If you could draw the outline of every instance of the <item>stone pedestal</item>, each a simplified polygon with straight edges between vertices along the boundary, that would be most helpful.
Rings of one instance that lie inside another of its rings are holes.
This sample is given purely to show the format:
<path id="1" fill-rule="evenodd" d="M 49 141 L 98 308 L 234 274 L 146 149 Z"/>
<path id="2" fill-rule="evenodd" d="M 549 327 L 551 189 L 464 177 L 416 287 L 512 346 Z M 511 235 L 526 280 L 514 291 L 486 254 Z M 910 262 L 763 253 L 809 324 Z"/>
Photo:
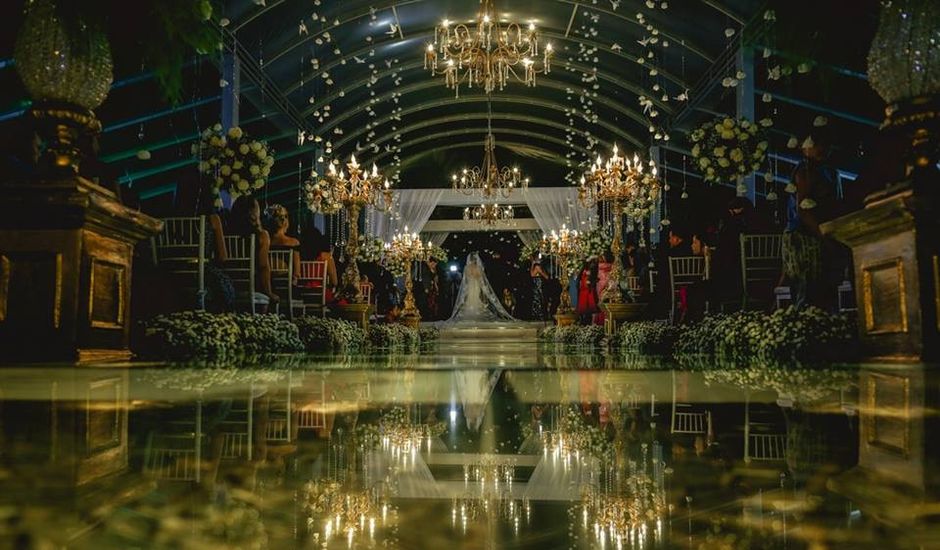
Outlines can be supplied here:
<path id="1" fill-rule="evenodd" d="M 940 355 L 940 263 L 937 258 L 940 247 L 940 223 L 936 202 L 919 194 L 907 183 L 869 196 L 864 209 L 822 225 L 823 232 L 848 245 L 853 250 L 862 352 L 865 357 L 898 360 L 936 360 Z"/>
<path id="2" fill-rule="evenodd" d="M 360 326 L 364 331 L 368 332 L 369 328 L 369 318 L 371 311 L 371 305 L 367 304 L 351 303 L 352 304 L 338 305 L 331 308 L 335 311 L 338 318 L 353 322 Z"/>
<path id="3" fill-rule="evenodd" d="M 85 361 L 129 358 L 128 344 L 133 248 L 141 240 L 159 232 L 162 222 L 121 205 L 114 193 L 80 177 L 70 177 L 57 180 L 0 183 L 0 361 L 43 360 Z"/>
<path id="4" fill-rule="evenodd" d="M 601 306 L 605 313 L 605 330 L 608 337 L 616 335 L 621 324 L 625 322 L 641 320 L 647 308 L 647 304 L 639 303 L 606 303 Z"/>

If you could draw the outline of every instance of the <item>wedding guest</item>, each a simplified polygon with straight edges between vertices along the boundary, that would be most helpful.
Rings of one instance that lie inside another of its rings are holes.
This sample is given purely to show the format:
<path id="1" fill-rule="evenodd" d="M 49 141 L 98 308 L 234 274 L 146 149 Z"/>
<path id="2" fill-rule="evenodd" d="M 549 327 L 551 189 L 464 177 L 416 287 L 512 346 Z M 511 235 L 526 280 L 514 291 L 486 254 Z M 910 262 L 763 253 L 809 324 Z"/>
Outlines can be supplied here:
<path id="1" fill-rule="evenodd" d="M 327 285 L 328 295 L 332 295 L 333 291 L 338 285 L 338 278 L 336 266 L 329 241 L 316 227 L 313 223 L 308 223 L 302 232 L 301 239 L 301 259 L 305 261 L 321 261 L 326 263 Z"/>
<path id="2" fill-rule="evenodd" d="M 215 197 L 209 185 L 199 182 L 181 184 L 178 188 L 176 209 L 179 216 L 206 216 L 206 228 L 203 238 L 208 261 L 206 261 L 204 279 L 205 291 L 196 299 L 200 308 L 213 312 L 225 312 L 234 310 L 235 290 L 232 281 L 222 268 L 227 258 L 222 220 L 215 205 Z"/>
<path id="3" fill-rule="evenodd" d="M 534 320 L 546 322 L 547 316 L 547 304 L 545 300 L 544 290 L 545 282 L 550 278 L 541 265 L 541 261 L 537 256 L 531 259 L 529 272 L 532 283 L 532 315 Z"/>
<path id="4" fill-rule="evenodd" d="M 255 236 L 255 298 L 263 297 L 267 300 L 256 300 L 268 305 L 279 303 L 279 298 L 273 291 L 271 283 L 271 271 L 269 259 L 269 252 L 271 244 L 270 234 L 261 225 L 261 210 L 257 199 L 249 196 L 241 196 L 234 203 L 228 219 L 230 234 L 245 237 Z"/>
<path id="5" fill-rule="evenodd" d="M 265 209 L 265 226 L 269 233 L 271 238 L 271 250 L 292 250 L 293 274 L 292 284 L 296 285 L 300 274 L 300 268 L 301 254 L 300 256 L 301 243 L 298 239 L 292 236 L 288 235 L 290 224 L 289 214 L 287 210 L 284 206 L 278 204 L 274 204 Z"/>
<path id="6" fill-rule="evenodd" d="M 503 289 L 502 298 L 502 304 L 504 308 L 511 316 L 515 316 L 515 312 L 516 304 L 515 299 L 510 289 L 508 287 Z"/>
<path id="7" fill-rule="evenodd" d="M 835 294 L 835 287 L 841 279 L 846 261 L 845 248 L 834 241 L 823 236 L 820 230 L 820 224 L 833 218 L 836 211 L 836 185 L 837 173 L 828 163 L 831 147 L 828 132 L 823 128 L 816 128 L 805 140 L 802 145 L 803 160 L 794 171 L 791 182 L 796 191 L 790 194 L 787 203 L 787 222 L 783 246 L 783 260 L 784 276 L 788 280 L 794 305 L 800 307 L 814 305 L 830 310 Z"/>
<path id="8" fill-rule="evenodd" d="M 591 322 L 594 314 L 598 312 L 597 303 L 597 291 L 598 263 L 596 259 L 593 259 L 585 264 L 578 278 L 579 283 L 578 292 L 577 308 L 576 310 L 583 324 L 587 324 Z"/>
<path id="9" fill-rule="evenodd" d="M 604 295 L 607 289 L 610 280 L 610 276 L 613 266 L 612 257 L 609 251 L 598 257 L 597 268 L 597 302 L 599 311 L 595 316 L 595 324 L 603 325 L 605 321 L 605 313 L 600 307 L 604 302 Z"/>
<path id="10" fill-rule="evenodd" d="M 718 303 L 739 301 L 743 293 L 743 282 L 741 272 L 741 235 L 767 233 L 771 231 L 771 225 L 760 216 L 750 201 L 744 197 L 736 197 L 729 202 L 726 212 L 719 225 L 716 250 L 711 267 L 710 279 L 712 283 L 713 299 Z"/>
<path id="11" fill-rule="evenodd" d="M 432 258 L 426 262 L 427 270 L 427 276 L 424 282 L 425 290 L 425 298 L 428 316 L 432 320 L 439 319 L 440 311 L 441 281 L 443 276 L 439 263 L 436 259 Z"/>

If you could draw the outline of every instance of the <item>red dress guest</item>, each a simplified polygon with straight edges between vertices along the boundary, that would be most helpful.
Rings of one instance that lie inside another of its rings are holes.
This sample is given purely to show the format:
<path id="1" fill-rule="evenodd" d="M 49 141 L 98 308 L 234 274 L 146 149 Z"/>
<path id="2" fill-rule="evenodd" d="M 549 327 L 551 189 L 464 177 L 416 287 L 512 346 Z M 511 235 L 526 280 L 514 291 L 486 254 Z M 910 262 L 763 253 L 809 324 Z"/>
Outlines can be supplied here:
<path id="1" fill-rule="evenodd" d="M 579 291 L 578 296 L 577 311 L 580 316 L 589 320 L 593 314 L 597 312 L 596 277 L 596 263 L 592 263 L 583 269 L 579 278 Z"/>

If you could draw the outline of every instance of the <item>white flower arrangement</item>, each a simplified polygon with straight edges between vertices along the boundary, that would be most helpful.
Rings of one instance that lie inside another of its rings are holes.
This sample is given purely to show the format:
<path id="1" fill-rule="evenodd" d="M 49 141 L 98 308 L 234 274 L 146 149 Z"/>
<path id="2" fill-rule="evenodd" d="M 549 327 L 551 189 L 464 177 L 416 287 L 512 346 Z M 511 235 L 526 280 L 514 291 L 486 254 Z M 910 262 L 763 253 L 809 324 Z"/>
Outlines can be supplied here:
<path id="1" fill-rule="evenodd" d="M 746 119 L 729 118 L 712 120 L 691 133 L 691 139 L 693 146 L 691 151 L 697 168 L 707 183 L 736 183 L 760 168 L 766 160 L 768 145 L 763 128 L 771 126 L 773 122 L 766 118 L 758 124 Z"/>
<path id="2" fill-rule="evenodd" d="M 428 258 L 436 261 L 439 263 L 446 263 L 449 259 L 448 253 L 443 247 L 431 244 L 429 247 Z"/>
<path id="3" fill-rule="evenodd" d="M 604 255 L 609 252 L 612 244 L 612 238 L 604 228 L 599 227 L 587 232 L 582 235 L 582 244 L 581 248 L 582 254 L 582 261 L 586 262 Z"/>
<path id="4" fill-rule="evenodd" d="M 380 263 L 384 256 L 384 244 L 382 240 L 373 237 L 369 237 L 364 235 L 360 235 L 358 241 L 357 260 L 362 262 L 371 263 Z"/>
<path id="5" fill-rule="evenodd" d="M 199 142 L 192 146 L 192 153 L 199 159 L 198 168 L 201 173 L 210 177 L 212 185 L 217 195 L 220 190 L 225 190 L 235 199 L 243 195 L 250 195 L 262 189 L 266 184 L 275 160 L 274 156 L 265 142 L 250 139 L 240 127 L 234 127 L 225 132 L 219 123 L 203 131 Z"/>

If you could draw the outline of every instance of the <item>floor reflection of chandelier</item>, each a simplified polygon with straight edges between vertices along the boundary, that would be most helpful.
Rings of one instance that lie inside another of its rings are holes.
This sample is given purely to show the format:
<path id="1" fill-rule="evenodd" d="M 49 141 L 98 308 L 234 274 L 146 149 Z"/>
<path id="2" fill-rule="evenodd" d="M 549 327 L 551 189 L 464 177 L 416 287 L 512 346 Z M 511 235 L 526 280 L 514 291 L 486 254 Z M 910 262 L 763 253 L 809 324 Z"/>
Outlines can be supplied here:
<path id="1" fill-rule="evenodd" d="M 464 208 L 464 221 L 471 221 L 480 222 L 486 225 L 496 225 L 500 223 L 512 221 L 515 216 L 512 205 L 502 206 L 497 203 L 483 204 L 477 206 Z"/>
<path id="2" fill-rule="evenodd" d="M 445 19 L 436 29 L 434 43 L 428 44 L 425 59 L 425 68 L 431 71 L 432 75 L 444 75 L 447 87 L 455 90 L 458 96 L 461 85 L 481 88 L 488 94 L 497 89 L 502 90 L 511 77 L 527 86 L 536 86 L 536 74 L 551 72 L 552 44 L 547 44 L 543 53 L 539 54 L 539 38 L 535 23 L 530 23 L 526 26 L 511 22 L 502 27 L 493 0 L 482 0 L 475 24 L 455 24 Z"/>
<path id="3" fill-rule="evenodd" d="M 582 529 L 590 533 L 598 548 L 644 548 L 663 544 L 663 527 L 667 510 L 663 477 L 665 472 L 662 463 L 648 456 L 649 448 L 647 444 L 642 444 L 640 460 L 629 460 L 624 464 L 618 461 L 608 467 L 606 473 L 607 481 L 598 487 L 589 487 L 583 493 L 581 507 Z"/>
<path id="4" fill-rule="evenodd" d="M 491 455 L 486 455 L 480 461 L 464 465 L 464 494 L 452 501 L 452 527 L 466 533 L 469 522 L 480 519 L 498 519 L 508 522 L 517 535 L 523 521 L 527 524 L 531 521 L 531 507 L 528 499 L 513 497 L 513 480 L 515 476 L 515 462 L 500 460 Z"/>
<path id="5" fill-rule="evenodd" d="M 308 525 L 319 532 L 325 545 L 338 538 L 345 539 L 347 547 L 351 548 L 359 537 L 368 536 L 370 541 L 374 541 L 378 530 L 384 530 L 389 524 L 390 507 L 387 494 L 379 487 L 368 489 L 357 489 L 346 487 L 338 481 L 326 480 L 310 481 L 305 488 L 305 508 L 308 515 Z"/>

